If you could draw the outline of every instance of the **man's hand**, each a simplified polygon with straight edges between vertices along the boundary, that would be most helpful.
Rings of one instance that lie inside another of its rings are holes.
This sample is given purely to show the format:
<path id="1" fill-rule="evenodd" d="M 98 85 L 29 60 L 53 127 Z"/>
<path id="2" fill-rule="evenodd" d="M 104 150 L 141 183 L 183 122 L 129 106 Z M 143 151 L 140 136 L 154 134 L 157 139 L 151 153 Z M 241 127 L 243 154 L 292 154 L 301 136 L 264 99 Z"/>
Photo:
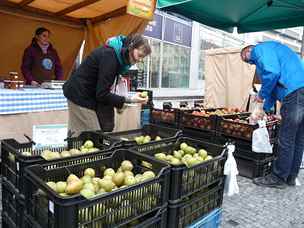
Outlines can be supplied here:
<path id="1" fill-rule="evenodd" d="M 259 96 L 258 95 L 256 96 L 255 97 L 254 101 L 258 103 L 263 103 L 263 99 Z"/>
<path id="2" fill-rule="evenodd" d="M 265 114 L 264 110 L 263 109 L 263 101 L 261 102 L 256 101 L 255 106 L 252 112 L 252 113 L 249 118 L 249 123 L 254 124 L 256 124 L 258 120 L 262 120 L 264 118 Z"/>

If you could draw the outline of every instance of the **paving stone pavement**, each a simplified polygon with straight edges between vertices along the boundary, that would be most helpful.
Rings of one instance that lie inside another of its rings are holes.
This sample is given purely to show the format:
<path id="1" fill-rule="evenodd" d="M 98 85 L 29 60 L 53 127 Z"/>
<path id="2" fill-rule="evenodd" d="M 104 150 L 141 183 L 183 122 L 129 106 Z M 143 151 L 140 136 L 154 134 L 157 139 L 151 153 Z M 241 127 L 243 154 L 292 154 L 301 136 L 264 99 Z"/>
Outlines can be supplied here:
<path id="1" fill-rule="evenodd" d="M 238 181 L 241 194 L 230 197 L 225 196 L 223 203 L 223 215 L 221 228 L 304 228 L 304 170 L 301 170 L 299 177 L 299 181 L 303 186 L 289 187 L 283 190 L 270 188 L 265 188 L 254 185 L 250 179 L 242 177 L 238 177 Z"/>

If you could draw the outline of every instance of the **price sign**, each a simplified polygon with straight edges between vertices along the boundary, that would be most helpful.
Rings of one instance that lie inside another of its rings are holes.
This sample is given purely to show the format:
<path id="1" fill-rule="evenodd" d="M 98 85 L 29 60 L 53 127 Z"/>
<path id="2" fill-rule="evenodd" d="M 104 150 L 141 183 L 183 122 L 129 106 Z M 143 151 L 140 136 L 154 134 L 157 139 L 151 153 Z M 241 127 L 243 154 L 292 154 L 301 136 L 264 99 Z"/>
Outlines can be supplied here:
<path id="1" fill-rule="evenodd" d="M 37 148 L 48 147 L 62 147 L 67 145 L 66 141 L 63 140 L 67 138 L 67 125 L 65 124 L 53 124 L 51 125 L 34 125 L 33 128 L 33 141 L 37 144 L 33 147 Z"/>

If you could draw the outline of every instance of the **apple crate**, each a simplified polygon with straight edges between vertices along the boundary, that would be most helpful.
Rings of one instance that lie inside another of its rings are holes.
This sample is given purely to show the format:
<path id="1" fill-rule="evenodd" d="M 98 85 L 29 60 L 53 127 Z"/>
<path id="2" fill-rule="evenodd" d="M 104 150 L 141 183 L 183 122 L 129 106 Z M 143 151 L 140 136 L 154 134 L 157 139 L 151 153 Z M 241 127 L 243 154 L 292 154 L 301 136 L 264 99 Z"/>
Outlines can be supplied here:
<path id="1" fill-rule="evenodd" d="M 186 137 L 179 137 L 177 140 L 169 139 L 162 142 L 153 142 L 148 145 L 140 145 L 136 147 L 131 148 L 137 151 L 148 155 L 152 157 L 157 153 L 163 153 L 172 155 L 175 150 L 179 150 L 180 144 L 184 142 L 193 147 L 197 149 L 205 149 L 213 158 L 213 159 L 197 164 L 188 168 L 187 166 L 183 164 L 175 166 L 171 165 L 170 191 L 169 200 L 170 203 L 176 203 L 208 186 L 213 184 L 223 179 L 224 177 L 223 170 L 224 172 L 224 165 L 227 158 L 227 149 L 225 145 L 219 145 Z"/>
<path id="2" fill-rule="evenodd" d="M 117 146 L 129 147 L 136 146 L 137 144 L 135 140 L 136 137 L 145 136 L 150 136 L 152 141 L 151 142 L 158 136 L 162 138 L 161 139 L 160 142 L 165 139 L 175 139 L 182 134 L 182 131 L 177 129 L 165 127 L 153 124 L 148 124 L 141 127 L 143 128 L 132 130 L 119 132 L 111 133 L 107 133 L 103 135 L 103 144 L 107 145 L 111 145 L 115 144 Z"/>
<path id="3" fill-rule="evenodd" d="M 24 220 L 25 202 L 25 198 L 20 195 L 17 189 L 8 181 L 7 181 L 5 177 L 2 177 L 2 225 L 3 227 L 14 228 L 23 228 L 24 226 Z"/>
<path id="4" fill-rule="evenodd" d="M 160 109 L 152 108 L 151 111 L 151 115 L 150 119 L 151 123 L 161 125 L 172 127 L 179 128 L 180 109 L 173 109 L 175 108 L 169 109 Z"/>
<path id="5" fill-rule="evenodd" d="M 242 112 L 244 112 L 236 108 L 209 108 L 207 109 L 201 109 L 185 110 L 180 112 L 180 127 L 184 129 L 193 129 L 203 131 L 212 132 L 214 135 L 216 130 L 217 124 L 217 120 L 218 116 L 224 116 L 229 114 L 233 114 Z"/>
<path id="6" fill-rule="evenodd" d="M 102 144 L 102 139 L 100 133 L 94 132 L 83 132 L 77 137 L 73 137 L 69 138 L 67 143 L 68 147 L 52 148 L 48 147 L 36 149 L 33 149 L 34 142 L 20 143 L 14 139 L 5 139 L 1 141 L 1 160 L 2 164 L 1 169 L 2 175 L 17 188 L 22 195 L 24 192 L 24 180 L 23 176 L 25 167 L 35 164 L 40 164 L 47 163 L 50 162 L 41 157 L 42 151 L 47 150 L 61 152 L 68 149 L 76 148 L 80 148 L 86 140 L 91 140 L 94 144 L 99 150 L 92 154 L 101 153 L 105 156 L 109 156 L 109 152 L 113 146 L 109 146 Z M 58 161 L 65 161 L 71 158 L 79 158 L 84 157 L 88 155 L 88 153 L 83 154 L 71 157 L 56 159 Z M 23 152 L 30 152 L 33 156 L 28 156 L 23 154 Z"/>
<path id="7" fill-rule="evenodd" d="M 111 157 L 103 159 L 98 155 L 93 155 L 76 163 L 72 161 L 63 163 L 59 169 L 57 163 L 41 165 L 36 165 L 26 168 L 26 196 L 27 214 L 32 217 L 41 228 L 92 227 L 118 227 L 123 226 L 134 220 L 138 219 L 164 207 L 168 200 L 170 167 L 166 164 L 148 156 L 133 151 L 122 149 L 114 152 Z M 85 169 L 92 168 L 96 171 L 96 176 L 100 176 L 106 168 L 110 167 L 116 170 L 124 160 L 128 160 L 132 162 L 134 166 L 134 173 L 140 173 L 151 170 L 156 174 L 156 177 L 131 186 L 126 187 L 88 199 L 79 194 L 67 197 L 64 197 L 57 194 L 45 183 L 49 181 L 59 181 L 64 180 L 72 173 L 78 176 L 83 176 Z M 152 170 L 142 165 L 142 160 L 152 164 Z"/>
<path id="8" fill-rule="evenodd" d="M 221 181 L 213 185 L 203 189 L 195 194 L 191 196 L 186 198 L 181 202 L 174 204 L 168 204 L 168 223 L 167 228 L 182 228 L 191 226 L 191 224 L 212 211 L 217 208 L 221 207 L 223 200 L 224 183 L 225 182 Z M 205 227 L 203 226 L 197 226 L 200 227 Z"/>
<path id="9" fill-rule="evenodd" d="M 194 129 L 203 130 L 211 132 L 215 132 L 216 126 L 216 117 L 218 117 L 214 114 L 210 114 L 212 115 L 206 114 L 208 110 L 201 110 L 203 111 L 197 110 L 185 110 L 180 112 L 180 127 L 184 129 Z M 211 111 L 216 110 L 214 109 L 207 109 Z"/>
<path id="10" fill-rule="evenodd" d="M 225 116 L 221 118 L 218 118 L 217 127 L 217 132 L 218 134 L 248 141 L 252 141 L 252 135 L 254 130 L 258 128 L 258 124 L 249 124 L 248 119 L 250 113 L 245 113 L 247 114 L 231 115 Z M 269 118 L 266 123 L 266 126 L 268 130 L 270 140 L 275 140 L 278 135 L 279 123 L 279 121 L 273 118 L 269 117 L 267 118 Z"/>

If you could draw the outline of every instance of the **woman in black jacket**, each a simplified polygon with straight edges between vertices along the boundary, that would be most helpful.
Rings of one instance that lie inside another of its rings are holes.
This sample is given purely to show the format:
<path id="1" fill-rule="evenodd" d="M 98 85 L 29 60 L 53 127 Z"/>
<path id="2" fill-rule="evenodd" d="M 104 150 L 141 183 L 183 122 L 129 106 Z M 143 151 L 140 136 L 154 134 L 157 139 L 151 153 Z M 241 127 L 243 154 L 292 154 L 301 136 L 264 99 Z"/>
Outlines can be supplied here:
<path id="1" fill-rule="evenodd" d="M 72 74 L 67 82 L 63 86 L 64 95 L 68 99 L 69 117 L 68 127 L 70 131 L 80 133 L 81 131 L 94 130 L 112 131 L 114 127 L 114 108 L 122 109 L 125 103 L 146 103 L 148 98 L 141 98 L 138 93 L 132 97 L 124 97 L 111 93 L 111 89 L 115 81 L 117 81 L 119 75 L 125 73 L 132 65 L 141 61 L 145 57 L 152 52 L 147 40 L 141 35 L 135 34 L 127 37 L 119 36 L 109 39 L 106 45 L 97 48 L 88 56 Z M 99 123 L 96 111 L 98 110 L 101 120 Z"/>

